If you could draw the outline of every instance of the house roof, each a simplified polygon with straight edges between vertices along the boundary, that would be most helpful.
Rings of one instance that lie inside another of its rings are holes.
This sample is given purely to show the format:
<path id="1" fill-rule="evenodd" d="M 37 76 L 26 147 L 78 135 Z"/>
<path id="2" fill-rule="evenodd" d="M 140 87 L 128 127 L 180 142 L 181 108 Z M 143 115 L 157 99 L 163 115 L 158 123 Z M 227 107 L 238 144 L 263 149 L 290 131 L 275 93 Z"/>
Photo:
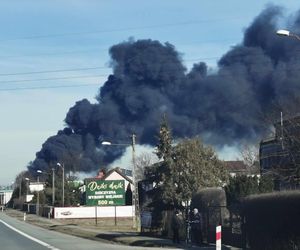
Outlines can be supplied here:
<path id="1" fill-rule="evenodd" d="M 231 173 L 239 173 L 254 174 L 258 174 L 259 172 L 259 166 L 258 162 L 256 162 L 250 167 L 249 167 L 242 161 L 224 161 L 225 165 L 225 168 Z"/>
<path id="2" fill-rule="evenodd" d="M 127 176 L 124 174 L 123 173 L 120 169 L 121 168 L 112 168 L 114 169 L 110 169 L 105 175 L 104 180 L 108 177 L 114 172 L 116 172 L 130 183 L 132 184 L 133 183 L 132 179 Z"/>
<path id="3" fill-rule="evenodd" d="M 230 172 L 244 172 L 248 171 L 248 167 L 246 165 L 243 161 L 225 161 L 225 165 L 226 169 Z"/>

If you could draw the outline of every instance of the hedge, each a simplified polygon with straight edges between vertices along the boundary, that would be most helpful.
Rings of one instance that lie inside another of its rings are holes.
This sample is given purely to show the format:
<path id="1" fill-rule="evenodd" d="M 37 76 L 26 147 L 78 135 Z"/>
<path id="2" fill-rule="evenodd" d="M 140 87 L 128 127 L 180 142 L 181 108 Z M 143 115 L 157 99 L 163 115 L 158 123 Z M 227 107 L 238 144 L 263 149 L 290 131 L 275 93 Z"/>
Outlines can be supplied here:
<path id="1" fill-rule="evenodd" d="M 244 199 L 242 213 L 244 220 L 243 229 L 243 233 L 245 233 L 249 245 L 251 249 L 271 249 L 273 250 L 278 249 L 282 250 L 287 249 L 300 249 L 300 190 L 296 191 L 288 191 L 257 195 L 250 196 Z"/>

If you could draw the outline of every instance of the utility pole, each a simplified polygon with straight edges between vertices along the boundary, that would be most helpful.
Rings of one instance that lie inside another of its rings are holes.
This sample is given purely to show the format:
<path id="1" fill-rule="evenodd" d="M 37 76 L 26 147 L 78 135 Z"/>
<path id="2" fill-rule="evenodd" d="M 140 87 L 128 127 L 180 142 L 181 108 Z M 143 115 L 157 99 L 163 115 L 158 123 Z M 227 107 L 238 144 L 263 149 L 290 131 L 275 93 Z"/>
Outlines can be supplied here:
<path id="1" fill-rule="evenodd" d="M 140 214 L 139 201 L 138 186 L 138 182 L 136 178 L 136 170 L 135 151 L 135 143 L 136 135 L 132 133 L 131 138 L 131 144 L 127 143 L 115 144 L 117 143 L 112 143 L 108 141 L 104 141 L 100 144 L 104 145 L 125 146 L 131 146 L 132 148 L 132 183 L 133 187 L 132 192 L 132 208 L 133 224 L 133 228 L 136 228 L 137 231 L 140 231 Z"/>
<path id="2" fill-rule="evenodd" d="M 64 167 L 64 163 L 60 164 L 58 161 L 57 166 L 58 166 L 62 168 L 62 206 L 64 207 L 65 200 L 64 195 L 65 197 L 64 190 L 65 174 Z"/>
<path id="3" fill-rule="evenodd" d="M 25 179 L 26 183 L 26 197 L 25 201 L 27 201 L 28 191 L 29 187 L 29 183 L 30 179 L 26 177 Z"/>
<path id="4" fill-rule="evenodd" d="M 36 214 L 39 215 L 39 191 L 40 190 L 37 190 L 37 201 Z M 39 177 L 38 175 L 37 178 L 38 188 L 39 189 Z"/>
<path id="5" fill-rule="evenodd" d="M 281 133 L 281 138 L 280 136 L 282 150 L 284 150 L 283 137 L 283 114 L 284 113 L 280 112 L 280 119 Z"/>
<path id="6" fill-rule="evenodd" d="M 55 202 L 55 170 L 56 169 L 52 168 L 52 206 L 54 206 Z"/>
<path id="7" fill-rule="evenodd" d="M 22 191 L 22 179 L 21 177 L 19 188 L 19 199 L 21 199 Z"/>
<path id="8" fill-rule="evenodd" d="M 63 184 L 62 189 L 62 205 L 64 208 L 65 204 L 65 192 L 64 188 L 65 184 L 65 173 L 64 169 L 65 171 L 64 166 L 64 162 L 62 165 L 62 186 Z"/>
<path id="9" fill-rule="evenodd" d="M 135 143 L 136 135 L 134 134 L 132 134 L 132 159 L 133 165 L 132 172 L 133 184 L 134 188 L 133 192 L 132 201 L 134 209 L 133 223 L 133 227 L 137 229 L 137 231 L 140 231 L 140 214 L 139 201 L 138 182 L 136 178 L 136 174 L 135 149 Z"/>
<path id="10" fill-rule="evenodd" d="M 40 184 L 39 179 L 39 175 L 43 173 L 41 170 L 37 170 L 36 173 L 37 171 L 37 187 L 38 185 L 37 192 L 37 203 L 36 210 L 36 214 L 39 215 L 39 208 L 40 204 L 39 199 L 39 192 L 40 192 L 39 188 Z"/>

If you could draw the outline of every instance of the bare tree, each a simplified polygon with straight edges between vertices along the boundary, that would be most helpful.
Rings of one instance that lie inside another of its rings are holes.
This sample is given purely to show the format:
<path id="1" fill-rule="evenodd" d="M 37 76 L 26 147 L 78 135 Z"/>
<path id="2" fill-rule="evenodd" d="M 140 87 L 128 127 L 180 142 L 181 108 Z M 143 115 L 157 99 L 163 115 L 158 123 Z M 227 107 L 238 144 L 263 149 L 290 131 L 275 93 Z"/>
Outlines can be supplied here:
<path id="1" fill-rule="evenodd" d="M 241 146 L 240 154 L 241 156 L 243 161 L 248 168 L 255 166 L 253 165 L 259 161 L 259 150 L 258 145 L 253 145 L 245 144 Z"/>
<path id="2" fill-rule="evenodd" d="M 146 152 L 142 152 L 139 156 L 136 157 L 135 161 L 136 173 L 136 177 L 137 181 L 144 179 L 144 171 L 145 167 L 148 167 L 152 165 L 157 162 L 158 162 L 158 159 L 154 154 Z"/>

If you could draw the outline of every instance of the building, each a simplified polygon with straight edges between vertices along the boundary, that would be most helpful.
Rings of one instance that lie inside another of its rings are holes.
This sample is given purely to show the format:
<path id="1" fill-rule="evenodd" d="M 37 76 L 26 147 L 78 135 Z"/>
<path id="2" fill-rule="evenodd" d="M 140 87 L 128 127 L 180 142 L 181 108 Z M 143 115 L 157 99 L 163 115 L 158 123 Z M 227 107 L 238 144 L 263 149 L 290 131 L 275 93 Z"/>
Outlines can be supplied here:
<path id="1" fill-rule="evenodd" d="M 299 116 L 283 120 L 274 124 L 275 131 L 274 136 L 270 138 L 264 139 L 260 142 L 259 156 L 261 173 L 263 175 L 270 175 L 274 180 L 275 188 L 276 190 L 287 189 L 293 189 L 299 187 L 299 182 L 300 150 L 300 116 Z"/>
<path id="2" fill-rule="evenodd" d="M 289 164 L 289 155 L 287 149 L 282 146 L 282 141 L 275 137 L 274 138 L 270 138 L 262 140 L 260 143 L 259 155 L 260 161 L 261 172 L 264 174 L 269 172 L 275 169 L 281 168 L 286 165 Z"/>
<path id="3" fill-rule="evenodd" d="M 256 175 L 256 176 L 260 174 L 259 167 L 255 164 L 252 166 L 248 166 L 242 161 L 225 161 L 225 167 L 231 177 L 233 177 L 241 175 L 252 176 Z"/>
<path id="4" fill-rule="evenodd" d="M 9 188 L 1 188 L 0 191 L 0 206 L 5 206 L 10 200 L 12 196 L 13 192 L 13 190 Z"/>

